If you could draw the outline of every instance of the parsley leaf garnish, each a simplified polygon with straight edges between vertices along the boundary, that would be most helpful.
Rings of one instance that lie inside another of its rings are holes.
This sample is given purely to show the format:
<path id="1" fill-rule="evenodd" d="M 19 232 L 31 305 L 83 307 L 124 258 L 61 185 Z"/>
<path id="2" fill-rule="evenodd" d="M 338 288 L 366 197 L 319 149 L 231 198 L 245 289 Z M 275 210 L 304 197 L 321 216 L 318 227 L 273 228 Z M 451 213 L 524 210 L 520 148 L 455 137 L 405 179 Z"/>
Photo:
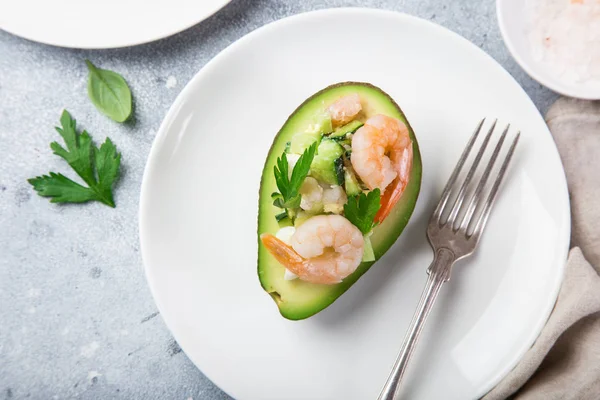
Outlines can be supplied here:
<path id="1" fill-rule="evenodd" d="M 301 196 L 299 191 L 302 184 L 307 176 L 317 148 L 315 143 L 305 150 L 296 163 L 292 171 L 291 178 L 289 174 L 289 167 L 285 151 L 277 160 L 274 169 L 276 184 L 281 194 L 281 198 L 274 198 L 274 205 L 281 208 L 296 208 L 300 206 Z"/>
<path id="2" fill-rule="evenodd" d="M 90 136 L 85 130 L 79 134 L 76 130 L 76 122 L 66 110 L 62 113 L 60 121 L 63 128 L 55 128 L 65 141 L 66 149 L 56 142 L 51 143 L 50 147 L 55 154 L 63 158 L 88 186 L 88 188 L 79 184 L 59 173 L 50 172 L 49 175 L 44 175 L 27 180 L 41 196 L 51 198 L 51 203 L 80 203 L 95 200 L 114 208 L 115 204 L 113 198 L 112 187 L 119 174 L 121 154 L 117 152 L 116 147 L 109 138 L 98 148 L 93 144 Z"/>
<path id="3" fill-rule="evenodd" d="M 374 228 L 374 218 L 378 211 L 381 205 L 380 202 L 380 190 L 376 188 L 366 195 L 362 193 L 356 196 L 350 197 L 344 207 L 344 213 L 346 218 L 353 224 L 358 227 L 361 232 L 366 235 Z"/>

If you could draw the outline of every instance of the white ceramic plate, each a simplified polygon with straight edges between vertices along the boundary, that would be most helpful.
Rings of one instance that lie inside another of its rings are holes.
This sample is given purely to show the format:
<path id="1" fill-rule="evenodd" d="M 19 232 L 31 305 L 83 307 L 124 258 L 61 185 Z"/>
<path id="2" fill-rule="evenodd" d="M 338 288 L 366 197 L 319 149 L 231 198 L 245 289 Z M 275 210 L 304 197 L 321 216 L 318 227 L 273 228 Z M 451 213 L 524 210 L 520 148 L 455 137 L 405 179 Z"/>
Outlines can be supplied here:
<path id="1" fill-rule="evenodd" d="M 190 27 L 203 20 L 232 0 L 103 0 L 99 2 L 87 0 L 23 0 L 13 1 L 7 0 L 0 2 L 0 29 L 33 41 L 64 47 L 81 48 L 110 48 L 131 46 L 156 40 L 172 35 Z"/>
<path id="2" fill-rule="evenodd" d="M 453 280 L 445 287 L 431 315 L 406 380 L 406 399 L 474 399 L 485 393 L 509 371 L 535 340 L 554 304 L 561 281 L 569 237 L 569 208 L 566 184 L 559 157 L 545 123 L 529 98 L 507 72 L 477 47 L 448 30 L 416 18 L 392 12 L 358 9 L 335 9 L 294 16 L 263 27 L 230 46 L 202 69 L 181 93 L 162 124 L 149 157 L 142 186 L 140 213 L 140 234 L 147 277 L 160 312 L 186 354 L 217 385 L 238 400 L 375 399 L 388 374 L 422 290 L 432 255 L 424 233 L 430 212 L 479 117 L 489 115 L 511 122 L 524 132 L 516 158 L 476 256 L 456 268 Z M 423 156 L 423 180 L 420 197 L 410 224 L 395 245 L 360 281 L 329 308 L 308 320 L 293 322 L 281 318 L 272 299 L 262 290 L 256 272 L 257 239 L 256 230 L 258 189 L 261 169 L 274 136 L 291 112 L 308 96 L 332 83 L 348 80 L 371 82 L 387 91 L 402 107 L 415 130 Z"/>
<path id="3" fill-rule="evenodd" d="M 501 33 L 505 43 L 510 52 L 519 65 L 535 80 L 554 91 L 567 96 L 584 99 L 595 100 L 600 99 L 600 83 L 586 83 L 570 82 L 557 76 L 543 63 L 534 59 L 528 36 L 528 17 L 525 11 L 526 7 L 525 1 L 521 0 L 497 0 L 496 4 L 498 21 Z"/>

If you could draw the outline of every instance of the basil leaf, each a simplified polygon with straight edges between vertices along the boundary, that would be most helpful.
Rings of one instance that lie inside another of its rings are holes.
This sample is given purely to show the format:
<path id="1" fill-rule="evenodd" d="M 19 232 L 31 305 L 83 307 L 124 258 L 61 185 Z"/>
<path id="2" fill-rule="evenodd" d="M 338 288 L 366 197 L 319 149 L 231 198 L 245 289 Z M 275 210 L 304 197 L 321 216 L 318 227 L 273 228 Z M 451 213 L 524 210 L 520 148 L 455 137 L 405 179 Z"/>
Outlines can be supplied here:
<path id="1" fill-rule="evenodd" d="M 127 120 L 131 114 L 132 110 L 132 97 L 131 92 L 126 82 L 122 76 L 115 72 L 108 70 L 96 68 L 89 60 L 85 60 L 87 66 L 89 71 L 88 82 L 88 95 L 91 101 L 98 110 L 110 118 L 118 122 L 123 122 Z"/>

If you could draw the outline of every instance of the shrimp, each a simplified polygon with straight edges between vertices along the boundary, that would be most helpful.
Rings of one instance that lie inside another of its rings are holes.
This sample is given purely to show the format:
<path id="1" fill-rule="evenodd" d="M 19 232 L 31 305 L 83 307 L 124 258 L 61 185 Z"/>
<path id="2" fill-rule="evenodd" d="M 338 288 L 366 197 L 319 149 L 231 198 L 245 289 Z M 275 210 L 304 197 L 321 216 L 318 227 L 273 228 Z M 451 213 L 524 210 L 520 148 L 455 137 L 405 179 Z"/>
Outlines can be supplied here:
<path id="1" fill-rule="evenodd" d="M 322 205 L 323 195 L 324 189 L 321 187 L 316 179 L 311 177 L 306 177 L 300 188 L 299 192 L 301 195 L 301 199 L 300 208 L 307 211 L 311 211 L 314 213 L 319 213 L 322 209 Z"/>
<path id="2" fill-rule="evenodd" d="M 339 215 L 319 215 L 310 218 L 303 224 L 297 228 L 290 240 L 291 246 L 272 235 L 267 233 L 261 235 L 261 241 L 270 253 L 285 267 L 304 281 L 320 284 L 335 284 L 340 282 L 355 271 L 362 261 L 364 246 L 364 239 L 360 230 L 345 218 Z"/>
<path id="3" fill-rule="evenodd" d="M 348 200 L 346 193 L 341 186 L 332 186 L 324 190 L 323 195 L 324 212 L 329 213 L 342 214 L 344 207 Z"/>
<path id="4" fill-rule="evenodd" d="M 375 222 L 381 223 L 393 208 L 402 195 L 409 181 L 413 158 L 413 152 L 412 143 L 407 126 L 400 120 L 380 114 L 369 118 L 362 127 L 357 130 L 353 136 L 352 145 L 351 164 L 358 175 L 371 191 L 377 187 L 382 192 L 381 207 L 375 218 Z"/>
<path id="5" fill-rule="evenodd" d="M 361 101 L 358 94 L 354 93 L 340 98 L 328 107 L 328 112 L 330 113 L 333 126 L 339 126 L 344 125 L 355 119 L 362 109 Z"/>

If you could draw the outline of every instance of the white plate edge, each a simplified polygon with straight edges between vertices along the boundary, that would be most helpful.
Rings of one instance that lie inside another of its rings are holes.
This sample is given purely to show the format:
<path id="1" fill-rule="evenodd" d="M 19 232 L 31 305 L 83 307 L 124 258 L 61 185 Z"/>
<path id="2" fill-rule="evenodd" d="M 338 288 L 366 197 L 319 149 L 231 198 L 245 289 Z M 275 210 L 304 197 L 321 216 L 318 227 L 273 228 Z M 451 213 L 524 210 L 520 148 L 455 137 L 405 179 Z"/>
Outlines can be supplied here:
<path id="1" fill-rule="evenodd" d="M 290 16 L 268 23 L 248 33 L 225 48 L 203 66 L 185 86 L 167 112 L 159 128 L 151 148 L 143 174 L 140 195 L 140 203 L 138 216 L 139 222 L 140 251 L 143 261 L 145 274 L 152 296 L 161 315 L 173 337 L 177 340 L 177 335 L 170 327 L 169 318 L 162 312 L 163 308 L 156 295 L 157 292 L 146 263 L 149 257 L 146 253 L 144 243 L 144 213 L 147 206 L 147 196 L 149 176 L 154 167 L 151 162 L 158 149 L 157 144 L 165 138 L 167 127 L 173 120 L 176 110 L 204 73 L 212 68 L 217 59 L 236 49 L 257 34 L 265 32 L 287 22 L 291 19 L 311 18 L 313 14 L 346 13 L 367 13 L 378 14 L 410 19 L 418 23 L 425 24 L 440 30 L 473 46 L 491 60 L 495 66 L 510 77 L 525 95 L 530 103 L 537 109 L 529 96 L 511 74 L 486 52 L 459 34 L 433 22 L 401 12 L 361 7 L 340 7 L 311 11 Z M 558 258 L 562 260 L 561 267 L 561 273 L 556 280 L 551 298 L 553 299 L 546 307 L 545 312 L 541 314 L 535 329 L 523 346 L 504 370 L 497 373 L 493 379 L 479 389 L 477 397 L 482 397 L 500 382 L 514 368 L 537 339 L 548 319 L 556 303 L 563 279 L 570 245 L 571 223 L 570 204 L 564 167 L 560 186 L 564 194 L 562 202 L 566 210 L 562 223 L 566 226 L 563 239 L 567 245 L 560 252 Z M 202 373 L 223 391 L 233 398 L 233 396 L 225 390 L 212 378 L 198 367 L 192 358 L 187 356 Z M 546 127 L 546 132 L 551 135 L 543 117 L 538 109 L 538 114 Z M 561 160 L 556 145 L 553 140 L 555 154 Z M 181 346 L 184 353 L 185 348 Z"/>
<path id="2" fill-rule="evenodd" d="M 100 50 L 126 48 L 150 43 L 165 39 L 187 30 L 211 17 L 230 3 L 233 0 L 225 0 L 222 4 L 217 6 L 200 18 L 183 26 L 162 34 L 154 35 L 147 39 L 140 41 L 129 41 L 110 43 L 101 46 L 85 44 L 83 45 L 78 45 L 61 43 L 34 38 L 30 35 L 25 35 L 14 31 L 3 26 L 0 26 L 0 29 L 12 35 L 29 41 L 61 48 L 91 50 Z"/>

